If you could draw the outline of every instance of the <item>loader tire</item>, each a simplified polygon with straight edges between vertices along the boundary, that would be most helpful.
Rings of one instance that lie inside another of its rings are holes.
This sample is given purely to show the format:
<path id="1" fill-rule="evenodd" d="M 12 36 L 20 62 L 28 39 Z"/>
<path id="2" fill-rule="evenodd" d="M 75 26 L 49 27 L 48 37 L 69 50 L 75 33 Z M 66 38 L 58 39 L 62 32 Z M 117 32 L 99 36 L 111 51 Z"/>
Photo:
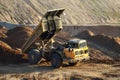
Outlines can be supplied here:
<path id="1" fill-rule="evenodd" d="M 51 60 L 51 64 L 53 68 L 60 68 L 62 66 L 63 62 L 63 61 L 60 55 L 56 53 L 52 55 Z"/>
<path id="2" fill-rule="evenodd" d="M 30 64 L 36 64 L 40 61 L 42 57 L 39 50 L 35 49 L 33 49 L 29 51 L 28 56 L 28 60 Z"/>

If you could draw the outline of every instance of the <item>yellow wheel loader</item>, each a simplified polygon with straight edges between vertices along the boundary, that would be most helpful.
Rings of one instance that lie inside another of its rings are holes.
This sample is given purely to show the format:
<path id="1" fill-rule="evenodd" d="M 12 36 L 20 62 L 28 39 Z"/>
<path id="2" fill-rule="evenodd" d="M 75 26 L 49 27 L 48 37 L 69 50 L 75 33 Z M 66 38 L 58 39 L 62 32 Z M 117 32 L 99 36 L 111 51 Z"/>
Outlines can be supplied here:
<path id="1" fill-rule="evenodd" d="M 59 45 L 57 48 L 52 47 L 54 46 L 49 45 L 49 43 L 54 40 L 52 40 L 55 35 L 56 34 L 61 30 L 63 29 L 62 25 L 62 21 L 60 15 L 63 13 L 64 9 L 53 9 L 55 10 L 50 10 L 45 14 L 41 20 L 40 24 L 35 28 L 31 36 L 25 43 L 22 47 L 22 51 L 27 53 L 28 55 L 28 59 L 31 65 L 32 64 L 37 64 L 42 58 L 46 59 L 46 60 L 51 62 L 52 67 L 57 68 L 61 67 L 62 66 L 64 62 L 68 62 L 71 65 L 76 65 L 78 61 L 80 61 L 84 60 L 89 59 L 89 54 L 86 40 L 76 39 L 69 40 L 66 44 L 60 47 Z"/>

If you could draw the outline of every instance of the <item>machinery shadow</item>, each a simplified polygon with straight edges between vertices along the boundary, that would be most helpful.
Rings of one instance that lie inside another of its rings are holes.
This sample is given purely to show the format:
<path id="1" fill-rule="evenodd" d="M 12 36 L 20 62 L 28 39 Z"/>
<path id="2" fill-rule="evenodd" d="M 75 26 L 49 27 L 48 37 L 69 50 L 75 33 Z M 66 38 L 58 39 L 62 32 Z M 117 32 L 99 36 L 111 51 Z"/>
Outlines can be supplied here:
<path id="1" fill-rule="evenodd" d="M 15 73 L 19 74 L 26 73 L 39 72 L 44 72 L 54 70 L 51 66 L 52 65 L 41 65 L 39 64 L 35 65 L 31 65 L 28 63 L 24 63 L 22 64 L 12 64 L 4 65 L 0 65 L 0 74 L 17 74 Z"/>

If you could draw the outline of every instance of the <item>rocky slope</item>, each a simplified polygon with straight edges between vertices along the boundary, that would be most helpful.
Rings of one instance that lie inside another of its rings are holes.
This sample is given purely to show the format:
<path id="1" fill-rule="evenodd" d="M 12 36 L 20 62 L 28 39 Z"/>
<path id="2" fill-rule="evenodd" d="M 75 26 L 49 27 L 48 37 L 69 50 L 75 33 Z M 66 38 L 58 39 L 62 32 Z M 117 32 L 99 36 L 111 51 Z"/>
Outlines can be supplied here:
<path id="1" fill-rule="evenodd" d="M 120 13 L 120 0 L 0 0 L 0 21 L 5 21 L 13 23 L 26 24 L 38 24 L 40 20 L 42 15 L 49 9 L 60 8 L 62 7 L 66 9 L 65 14 L 67 15 L 63 16 L 65 25 L 66 24 L 79 24 L 96 23 L 119 23 Z"/>

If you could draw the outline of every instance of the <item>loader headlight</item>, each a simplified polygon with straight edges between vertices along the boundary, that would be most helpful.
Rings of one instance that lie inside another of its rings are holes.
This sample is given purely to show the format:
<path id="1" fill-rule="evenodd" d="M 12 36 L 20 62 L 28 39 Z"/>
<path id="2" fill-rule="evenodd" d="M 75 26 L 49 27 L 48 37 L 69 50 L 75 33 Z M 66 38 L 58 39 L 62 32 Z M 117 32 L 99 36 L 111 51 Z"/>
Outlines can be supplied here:
<path id="1" fill-rule="evenodd" d="M 81 51 L 77 51 L 76 50 L 75 55 L 80 55 L 81 53 Z"/>
<path id="2" fill-rule="evenodd" d="M 81 52 L 77 51 L 76 50 L 75 55 L 79 55 L 80 53 Z"/>

